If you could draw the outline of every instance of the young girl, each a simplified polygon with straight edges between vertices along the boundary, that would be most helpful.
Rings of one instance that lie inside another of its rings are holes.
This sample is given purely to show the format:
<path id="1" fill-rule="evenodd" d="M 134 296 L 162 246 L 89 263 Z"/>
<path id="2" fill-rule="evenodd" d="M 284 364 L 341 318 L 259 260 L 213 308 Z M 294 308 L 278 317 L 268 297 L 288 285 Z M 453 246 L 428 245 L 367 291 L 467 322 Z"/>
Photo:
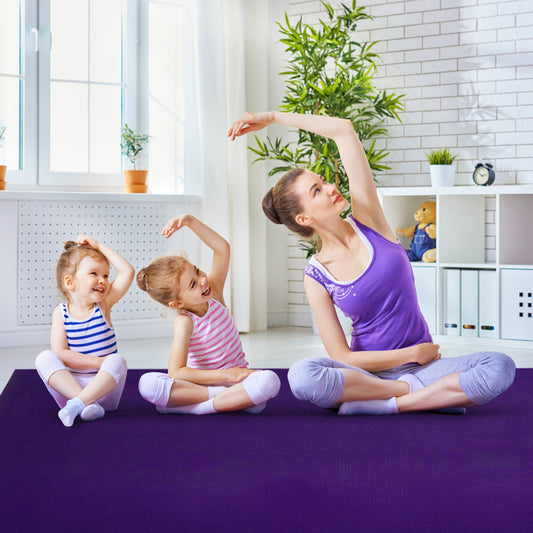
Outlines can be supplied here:
<path id="1" fill-rule="evenodd" d="M 79 414 L 82 420 L 88 421 L 102 418 L 107 410 L 117 409 L 125 383 L 127 366 L 125 361 L 117 352 L 115 337 L 110 318 L 111 309 L 127 291 L 131 284 L 135 273 L 133 267 L 115 251 L 87 236 L 79 236 L 76 242 L 70 241 L 65 244 L 65 249 L 58 262 L 56 271 L 57 285 L 68 301 L 59 305 L 53 313 L 51 337 L 51 350 L 44 351 L 36 358 L 36 370 L 60 408 L 58 416 L 66 427 L 71 427 Z M 113 283 L 109 278 L 109 263 L 119 272 Z"/>
<path id="2" fill-rule="evenodd" d="M 249 369 L 234 321 L 224 302 L 223 290 L 230 262 L 230 247 L 225 239 L 191 215 L 181 215 L 168 221 L 161 234 L 167 238 L 184 226 L 189 227 L 213 252 L 211 271 L 207 274 L 181 256 L 162 257 L 138 272 L 137 281 L 139 287 L 160 303 L 178 311 L 174 321 L 174 337 L 169 360 L 168 374 L 152 372 L 142 375 L 139 384 L 139 391 L 145 400 L 156 405 L 158 411 L 162 413 L 178 413 L 209 414 L 221 411 L 245 410 L 252 413 L 259 413 L 265 408 L 266 401 L 278 395 L 280 384 L 278 376 L 273 371 Z"/>

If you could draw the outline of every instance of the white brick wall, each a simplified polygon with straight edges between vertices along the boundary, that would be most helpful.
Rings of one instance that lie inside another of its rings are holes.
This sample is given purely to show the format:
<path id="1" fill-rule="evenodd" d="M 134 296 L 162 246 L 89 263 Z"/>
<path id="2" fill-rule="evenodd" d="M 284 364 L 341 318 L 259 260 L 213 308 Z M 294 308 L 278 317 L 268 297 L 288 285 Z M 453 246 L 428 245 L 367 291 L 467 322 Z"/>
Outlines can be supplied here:
<path id="1" fill-rule="evenodd" d="M 391 123 L 389 136 L 380 141 L 380 145 L 391 152 L 386 163 L 392 168 L 379 176 L 379 183 L 386 187 L 429 185 L 429 169 L 424 154 L 429 150 L 446 146 L 460 154 L 456 166 L 456 184 L 472 185 L 472 170 L 480 158 L 494 158 L 498 184 L 533 183 L 533 0 L 359 0 L 358 5 L 364 5 L 375 20 L 362 22 L 356 31 L 359 40 L 380 40 L 376 48 L 382 60 L 378 65 L 377 86 L 404 95 L 405 111 L 401 114 L 402 124 Z M 298 248 L 297 237 L 291 237 L 289 243 L 289 277 L 290 283 L 289 306 L 289 322 L 295 325 L 310 325 L 310 318 L 302 288 L 300 262 L 303 255 Z M 304 22 L 312 24 L 326 15 L 319 1 L 313 0 L 289 0 L 289 13 L 293 23 L 302 15 Z M 486 199 L 486 261 L 495 261 L 494 212 L 494 199 Z M 334 7 L 341 3 L 331 0 Z"/>

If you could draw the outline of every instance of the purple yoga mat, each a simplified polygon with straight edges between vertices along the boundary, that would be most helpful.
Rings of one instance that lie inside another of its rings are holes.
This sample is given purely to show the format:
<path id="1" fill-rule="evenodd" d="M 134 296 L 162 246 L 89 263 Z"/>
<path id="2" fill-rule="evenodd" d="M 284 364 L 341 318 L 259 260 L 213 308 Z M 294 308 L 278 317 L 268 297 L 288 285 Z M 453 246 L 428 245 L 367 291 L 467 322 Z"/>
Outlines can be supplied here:
<path id="1" fill-rule="evenodd" d="M 282 379 L 282 390 L 261 415 L 233 413 L 204 416 L 159 414 L 137 393 L 137 382 L 143 371 L 130 370 L 119 410 L 105 415 L 104 419 L 90 423 L 77 421 L 72 428 L 64 428 L 58 419 L 56 406 L 34 370 L 16 370 L 0 398 L 1 530 L 8 532 L 205 532 L 411 532 L 451 533 L 470 532 L 523 532 L 532 530 L 530 509 L 533 498 L 533 417 L 532 413 L 533 369 L 520 369 L 511 388 L 488 405 L 470 409 L 465 416 L 416 413 L 404 415 L 342 417 L 296 400 L 291 394 L 286 379 L 286 370 L 276 370 Z"/>

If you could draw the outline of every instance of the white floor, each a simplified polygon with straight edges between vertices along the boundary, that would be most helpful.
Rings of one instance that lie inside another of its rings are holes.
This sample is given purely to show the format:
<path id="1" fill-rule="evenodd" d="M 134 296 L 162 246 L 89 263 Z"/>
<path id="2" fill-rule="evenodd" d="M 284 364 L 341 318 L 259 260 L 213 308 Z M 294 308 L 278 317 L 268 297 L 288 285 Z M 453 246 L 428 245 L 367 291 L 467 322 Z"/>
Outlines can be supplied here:
<path id="1" fill-rule="evenodd" d="M 326 355 L 319 336 L 313 334 L 311 328 L 295 327 L 281 327 L 269 329 L 265 332 L 241 334 L 242 343 L 250 365 L 255 368 L 288 368 L 296 361 L 304 357 Z M 134 339 L 118 341 L 120 353 L 127 359 L 129 368 L 136 369 L 140 368 L 165 369 L 172 338 L 158 338 L 156 339 Z M 519 343 L 513 343 L 508 345 L 484 343 L 465 343 L 463 339 L 438 338 L 443 356 L 454 356 L 481 351 L 501 351 L 511 356 L 519 368 L 533 368 L 533 348 Z M 37 354 L 48 346 L 35 346 L 8 348 L 0 348 L 0 391 L 2 391 L 15 369 L 34 369 L 34 360 Z"/>

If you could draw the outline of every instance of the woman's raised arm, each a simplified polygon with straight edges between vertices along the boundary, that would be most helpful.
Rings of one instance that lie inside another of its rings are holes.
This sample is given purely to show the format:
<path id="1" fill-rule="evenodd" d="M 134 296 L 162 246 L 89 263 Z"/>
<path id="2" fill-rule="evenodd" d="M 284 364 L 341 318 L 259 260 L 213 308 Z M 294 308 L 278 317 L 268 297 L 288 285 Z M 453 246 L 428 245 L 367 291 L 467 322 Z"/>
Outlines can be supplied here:
<path id="1" fill-rule="evenodd" d="M 228 133 L 231 140 L 244 134 L 262 129 L 270 124 L 274 123 L 300 129 L 332 139 L 337 145 L 343 165 L 349 180 L 352 209 L 353 214 L 359 221 L 375 230 L 389 240 L 396 242 L 396 238 L 385 218 L 375 187 L 371 170 L 363 147 L 351 123 L 348 119 L 319 115 L 272 112 L 245 113 L 233 124 Z"/>

